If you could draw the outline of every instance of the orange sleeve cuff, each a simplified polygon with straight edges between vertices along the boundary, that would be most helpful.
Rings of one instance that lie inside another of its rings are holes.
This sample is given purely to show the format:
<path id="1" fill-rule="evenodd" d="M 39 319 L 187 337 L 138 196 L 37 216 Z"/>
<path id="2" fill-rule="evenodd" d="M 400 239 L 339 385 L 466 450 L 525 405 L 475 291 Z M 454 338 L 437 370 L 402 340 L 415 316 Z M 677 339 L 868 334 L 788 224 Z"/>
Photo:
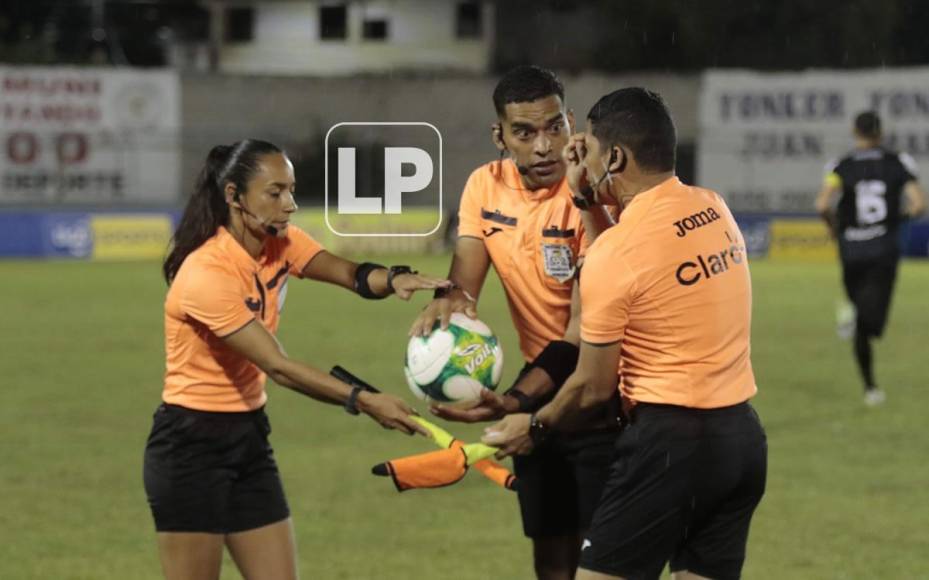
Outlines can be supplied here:
<path id="1" fill-rule="evenodd" d="M 291 271 L 296 276 L 302 277 L 302 272 L 311 261 L 315 257 L 324 250 L 323 246 L 319 243 L 303 230 L 295 228 L 293 231 L 288 233 L 288 240 L 292 246 L 288 249 L 289 259 L 293 265 Z M 291 229 L 295 226 L 289 226 Z"/>

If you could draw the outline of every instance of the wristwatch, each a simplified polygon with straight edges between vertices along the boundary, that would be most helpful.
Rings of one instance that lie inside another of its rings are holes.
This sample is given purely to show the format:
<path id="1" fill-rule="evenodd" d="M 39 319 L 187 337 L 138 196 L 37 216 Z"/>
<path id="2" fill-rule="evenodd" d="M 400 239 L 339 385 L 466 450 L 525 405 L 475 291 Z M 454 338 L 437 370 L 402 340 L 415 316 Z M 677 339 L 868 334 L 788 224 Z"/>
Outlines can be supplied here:
<path id="1" fill-rule="evenodd" d="M 530 417 L 529 436 L 534 445 L 537 446 L 544 442 L 550 432 L 548 427 L 541 422 L 534 412 Z"/>
<path id="2" fill-rule="evenodd" d="M 396 276 L 404 274 L 417 274 L 418 272 L 411 269 L 411 267 L 406 265 L 396 265 L 391 267 L 388 269 L 387 280 L 387 286 L 391 293 L 396 291 L 393 285 L 393 281 Z"/>
<path id="3" fill-rule="evenodd" d="M 366 389 L 360 385 L 354 385 L 344 406 L 345 411 L 352 415 L 358 415 L 360 412 L 357 406 L 357 399 L 360 392 Z"/>
<path id="4" fill-rule="evenodd" d="M 572 195 L 572 201 L 576 207 L 582 210 L 586 210 L 595 204 L 594 199 L 594 190 L 588 185 L 584 185 L 580 191 L 580 196 Z"/>

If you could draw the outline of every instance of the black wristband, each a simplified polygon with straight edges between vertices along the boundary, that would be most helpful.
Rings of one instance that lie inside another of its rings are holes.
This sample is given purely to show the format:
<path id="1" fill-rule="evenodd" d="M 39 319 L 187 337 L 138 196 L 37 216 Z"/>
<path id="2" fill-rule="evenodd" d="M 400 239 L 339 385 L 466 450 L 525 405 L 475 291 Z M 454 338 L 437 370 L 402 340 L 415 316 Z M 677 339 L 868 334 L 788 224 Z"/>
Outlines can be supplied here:
<path id="1" fill-rule="evenodd" d="M 369 262 L 366 262 L 358 265 L 355 272 L 354 285 L 355 292 L 362 297 L 368 299 L 382 299 L 386 297 L 386 294 L 382 296 L 375 294 L 371 289 L 368 282 L 368 278 L 371 272 L 378 269 L 386 269 L 385 266 Z"/>
<path id="2" fill-rule="evenodd" d="M 344 406 L 346 412 L 352 415 L 358 415 L 360 412 L 357 406 L 357 399 L 360 393 L 366 390 L 364 386 L 358 385 L 354 385 Z"/>
<path id="3" fill-rule="evenodd" d="M 574 344 L 561 340 L 549 342 L 545 349 L 529 364 L 546 372 L 555 384 L 557 390 L 574 371 L 579 357 L 579 348 Z"/>
<path id="4" fill-rule="evenodd" d="M 387 283 L 388 290 L 392 293 L 397 292 L 393 285 L 394 278 L 398 275 L 405 274 L 416 274 L 419 272 L 412 270 L 408 265 L 395 265 L 388 268 Z"/>
<path id="5" fill-rule="evenodd" d="M 518 404 L 518 412 L 527 412 L 531 409 L 532 402 L 529 396 L 514 386 L 504 392 L 504 396 L 510 396 L 517 400 Z"/>

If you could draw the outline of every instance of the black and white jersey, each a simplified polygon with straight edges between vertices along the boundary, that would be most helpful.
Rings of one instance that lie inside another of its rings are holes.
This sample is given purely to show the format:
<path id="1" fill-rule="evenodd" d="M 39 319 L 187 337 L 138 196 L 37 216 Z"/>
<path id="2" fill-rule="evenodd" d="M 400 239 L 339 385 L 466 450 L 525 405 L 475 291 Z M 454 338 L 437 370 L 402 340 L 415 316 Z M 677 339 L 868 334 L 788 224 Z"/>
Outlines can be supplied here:
<path id="1" fill-rule="evenodd" d="M 841 195 L 837 207 L 838 234 L 841 242 L 865 242 L 887 237 L 895 240 L 901 220 L 901 207 L 905 183 L 918 179 L 915 161 L 907 153 L 899 153 L 880 147 L 855 151 L 837 161 L 827 165 L 827 182 L 841 186 Z"/>

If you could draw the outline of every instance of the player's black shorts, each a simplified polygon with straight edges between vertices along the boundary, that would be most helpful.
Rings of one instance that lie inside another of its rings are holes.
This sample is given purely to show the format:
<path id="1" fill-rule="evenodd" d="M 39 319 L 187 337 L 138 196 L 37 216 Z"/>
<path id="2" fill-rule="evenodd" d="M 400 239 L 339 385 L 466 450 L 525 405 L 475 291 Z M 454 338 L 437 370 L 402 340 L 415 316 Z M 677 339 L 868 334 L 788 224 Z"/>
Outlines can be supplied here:
<path id="1" fill-rule="evenodd" d="M 687 570 L 706 577 L 722 580 L 739 577 L 744 560 L 751 517 L 764 492 L 767 466 L 766 436 L 756 413 L 747 402 L 735 406 L 708 410 L 692 409 L 667 405 L 639 405 L 633 410 L 631 422 L 618 438 L 614 463 L 590 530 L 582 544 L 580 568 L 634 580 L 658 578 L 668 561 L 672 571 Z"/>
<path id="2" fill-rule="evenodd" d="M 575 534 L 588 530 L 608 475 L 619 430 L 615 429 L 576 433 L 554 434 L 530 454 L 513 458 L 514 470 L 519 482 L 517 489 L 525 536 L 532 538 L 550 537 Z"/>
<path id="3" fill-rule="evenodd" d="M 144 458 L 144 485 L 157 532 L 203 532 L 223 534 L 249 530 L 289 518 L 289 510 L 268 437 L 271 431 L 269 421 L 263 409 L 247 412 L 209 412 L 193 410 L 173 405 L 161 404 L 156 411 Z"/>
<path id="4" fill-rule="evenodd" d="M 844 286 L 849 300 L 855 305 L 857 330 L 871 337 L 880 337 L 885 327 L 894 287 L 899 259 L 898 255 L 892 254 L 877 259 L 867 260 L 842 260 Z"/>

